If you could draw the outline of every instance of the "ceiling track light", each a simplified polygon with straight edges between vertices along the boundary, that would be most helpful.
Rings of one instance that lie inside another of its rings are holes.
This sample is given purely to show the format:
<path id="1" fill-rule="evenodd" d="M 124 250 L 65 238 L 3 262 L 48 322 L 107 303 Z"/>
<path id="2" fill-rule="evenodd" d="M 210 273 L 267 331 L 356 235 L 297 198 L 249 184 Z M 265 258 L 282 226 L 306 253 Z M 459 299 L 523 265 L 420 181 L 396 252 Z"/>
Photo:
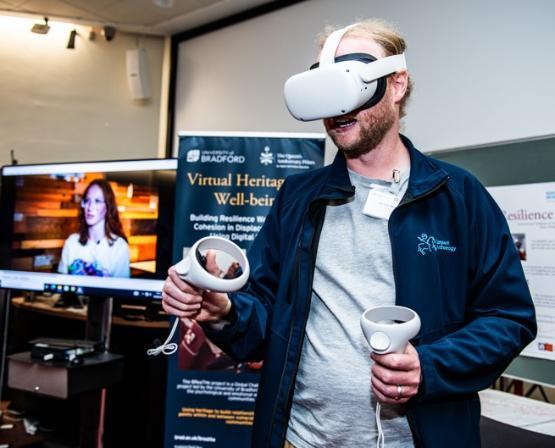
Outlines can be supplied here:
<path id="1" fill-rule="evenodd" d="M 70 31 L 69 38 L 67 44 L 67 49 L 75 49 L 75 40 L 77 33 L 78 32 L 74 29 Z"/>
<path id="2" fill-rule="evenodd" d="M 41 34 L 47 34 L 50 29 L 50 27 L 48 24 L 48 18 L 44 16 L 44 24 L 39 23 L 35 23 L 30 30 L 34 33 Z"/>

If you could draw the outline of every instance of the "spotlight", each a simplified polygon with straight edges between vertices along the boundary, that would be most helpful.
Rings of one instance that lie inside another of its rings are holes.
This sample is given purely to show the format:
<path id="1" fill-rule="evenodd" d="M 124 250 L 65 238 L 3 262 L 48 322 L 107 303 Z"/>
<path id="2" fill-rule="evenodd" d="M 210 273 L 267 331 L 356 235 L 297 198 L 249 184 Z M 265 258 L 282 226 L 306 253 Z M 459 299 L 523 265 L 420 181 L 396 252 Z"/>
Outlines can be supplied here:
<path id="1" fill-rule="evenodd" d="M 102 29 L 102 33 L 106 40 L 109 41 L 113 40 L 113 37 L 114 39 L 116 33 L 116 29 L 112 26 L 104 26 Z"/>
<path id="2" fill-rule="evenodd" d="M 44 16 L 44 24 L 37 23 L 32 26 L 31 30 L 33 33 L 42 34 L 47 34 L 50 29 L 50 27 L 48 24 L 48 18 Z"/>
<path id="3" fill-rule="evenodd" d="M 74 29 L 70 31 L 69 37 L 67 45 L 67 49 L 75 49 L 75 40 L 77 33 L 78 32 Z"/>

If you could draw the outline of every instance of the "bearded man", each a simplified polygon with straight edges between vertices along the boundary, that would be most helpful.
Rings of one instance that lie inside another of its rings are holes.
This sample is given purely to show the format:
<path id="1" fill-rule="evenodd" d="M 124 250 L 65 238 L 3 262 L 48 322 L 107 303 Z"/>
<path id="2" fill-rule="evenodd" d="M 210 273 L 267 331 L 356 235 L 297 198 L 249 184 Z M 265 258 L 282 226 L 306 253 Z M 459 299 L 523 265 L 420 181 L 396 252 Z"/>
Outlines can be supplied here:
<path id="1" fill-rule="evenodd" d="M 515 356 L 536 336 L 535 312 L 524 275 L 504 216 L 481 184 L 465 170 L 425 157 L 399 130 L 411 84 L 408 72 L 400 64 L 397 69 L 375 81 L 372 97 L 356 108 L 330 116 L 329 106 L 322 102 L 325 129 L 339 150 L 331 166 L 287 178 L 250 252 L 251 274 L 248 285 L 238 293 L 228 294 L 201 291 L 181 280 L 172 267 L 163 289 L 163 307 L 171 314 L 199 321 L 212 341 L 237 360 L 264 360 L 255 415 L 252 446 L 277 448 L 350 447 L 374 446 L 381 430 L 391 447 L 479 447 L 480 404 L 477 392 L 491 385 Z M 405 41 L 395 29 L 381 20 L 367 20 L 325 36 L 320 62 L 329 51 L 335 62 L 356 61 L 369 65 L 405 53 Z M 421 316 L 421 330 L 402 353 L 370 354 L 358 321 L 367 307 L 394 304 L 411 308 Z M 316 79 L 324 71 L 309 73 L 304 79 Z M 336 91 L 315 89 L 324 98 Z M 381 405 L 381 415 L 374 413 L 377 402 Z M 296 105 L 287 104 L 295 116 Z"/>

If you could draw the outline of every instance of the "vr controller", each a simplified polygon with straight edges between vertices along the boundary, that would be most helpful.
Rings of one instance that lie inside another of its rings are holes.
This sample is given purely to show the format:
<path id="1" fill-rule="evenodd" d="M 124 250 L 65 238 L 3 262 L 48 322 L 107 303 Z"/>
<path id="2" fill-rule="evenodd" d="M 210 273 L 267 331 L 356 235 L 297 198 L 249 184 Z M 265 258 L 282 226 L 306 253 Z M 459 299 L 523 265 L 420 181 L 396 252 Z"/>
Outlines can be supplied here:
<path id="1" fill-rule="evenodd" d="M 222 292 L 230 292 L 238 290 L 245 285 L 249 277 L 250 269 L 248 260 L 242 249 L 234 243 L 227 239 L 219 237 L 210 236 L 198 240 L 191 248 L 186 256 L 174 266 L 177 273 L 182 279 L 198 288 L 211 291 Z M 240 268 L 238 276 L 232 278 L 220 277 L 208 271 L 206 267 L 206 259 L 205 252 L 209 250 L 214 250 L 221 251 L 224 255 L 239 263 Z M 148 350 L 147 355 L 156 356 L 162 353 L 166 355 L 170 355 L 176 352 L 178 348 L 177 344 L 171 341 L 179 323 L 179 319 L 175 319 L 169 335 L 165 342 L 159 346 Z"/>
<path id="2" fill-rule="evenodd" d="M 335 57 L 336 50 L 342 38 L 353 25 L 334 32 L 327 38 L 320 55 L 320 63 L 312 66 L 310 70 L 294 75 L 287 80 L 284 87 L 284 95 L 286 104 L 289 111 L 297 120 L 308 121 L 324 118 L 340 116 L 351 112 L 359 108 L 369 108 L 381 100 L 385 92 L 385 77 L 395 72 L 407 69 L 404 53 L 378 59 L 371 55 L 357 53 Z"/>
<path id="3" fill-rule="evenodd" d="M 363 333 L 372 351 L 379 354 L 396 353 L 403 353 L 409 340 L 416 336 L 420 329 L 421 324 L 420 319 L 417 313 L 409 308 L 398 306 L 381 306 L 368 309 L 362 314 L 360 322 Z M 376 406 L 376 421 L 378 429 L 377 443 L 377 447 L 384 448 L 385 444 L 385 436 L 382 428 L 380 415 L 381 411 L 381 405 L 379 401 Z M 397 385 L 398 394 L 397 399 L 401 396 L 402 385 Z"/>
<path id="4" fill-rule="evenodd" d="M 250 271 L 250 267 L 246 256 L 242 249 L 230 240 L 221 237 L 209 236 L 199 240 L 193 245 L 185 258 L 175 265 L 175 270 L 181 278 L 194 286 L 205 290 L 223 292 L 230 292 L 238 290 L 244 286 L 248 279 Z M 207 271 L 205 265 L 207 260 L 203 254 L 208 250 L 217 250 L 222 252 L 238 262 L 240 267 L 240 276 L 233 278 L 221 278 Z"/>
<path id="5" fill-rule="evenodd" d="M 421 322 L 417 313 L 409 308 L 398 306 L 381 306 L 368 309 L 362 314 L 360 322 L 363 333 L 371 349 L 378 354 L 395 353 L 403 353 L 408 341 L 417 335 L 421 326 Z"/>

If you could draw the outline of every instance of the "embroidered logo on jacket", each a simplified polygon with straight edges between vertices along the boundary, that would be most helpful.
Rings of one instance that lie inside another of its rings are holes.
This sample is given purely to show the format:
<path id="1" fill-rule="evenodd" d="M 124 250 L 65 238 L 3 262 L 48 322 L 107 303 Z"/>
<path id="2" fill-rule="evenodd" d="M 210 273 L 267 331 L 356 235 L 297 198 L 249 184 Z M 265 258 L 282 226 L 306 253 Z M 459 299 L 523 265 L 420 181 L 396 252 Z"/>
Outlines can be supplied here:
<path id="1" fill-rule="evenodd" d="M 438 251 L 455 252 L 457 247 L 450 245 L 449 240 L 441 240 L 437 239 L 433 236 L 429 236 L 423 232 L 421 235 L 417 237 L 419 242 L 417 246 L 417 251 L 423 256 L 429 253 Z"/>

